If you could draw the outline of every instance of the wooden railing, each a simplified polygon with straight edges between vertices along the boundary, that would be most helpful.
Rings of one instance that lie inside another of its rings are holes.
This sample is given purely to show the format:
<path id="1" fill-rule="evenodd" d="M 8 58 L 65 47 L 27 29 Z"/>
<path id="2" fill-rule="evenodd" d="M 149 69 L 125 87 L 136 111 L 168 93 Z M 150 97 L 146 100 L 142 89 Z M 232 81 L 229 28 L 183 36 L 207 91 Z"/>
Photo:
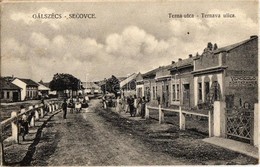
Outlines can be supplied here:
<path id="1" fill-rule="evenodd" d="M 159 122 L 160 124 L 164 122 L 164 112 L 166 111 L 170 112 L 174 112 L 179 113 L 179 127 L 181 130 L 185 130 L 185 116 L 188 115 L 193 115 L 197 116 L 206 117 L 208 118 L 208 125 L 209 137 L 212 137 L 213 135 L 213 115 L 212 111 L 208 111 L 208 114 L 197 113 L 195 112 L 188 111 L 182 110 L 181 106 L 177 109 L 162 108 L 160 104 L 158 107 L 153 107 L 146 105 L 145 118 L 149 118 L 150 117 L 149 112 L 149 110 L 158 110 L 159 114 Z"/>
<path id="2" fill-rule="evenodd" d="M 24 114 L 28 115 L 34 112 L 34 114 L 31 119 L 29 123 L 30 127 L 34 127 L 35 126 L 35 122 L 39 120 L 40 118 L 44 118 L 48 113 L 54 113 L 54 111 L 59 111 L 61 107 L 61 102 L 59 101 L 50 101 L 52 102 L 48 102 L 45 104 L 37 104 L 33 106 L 29 106 L 29 107 L 27 110 L 22 108 L 20 112 L 16 111 L 14 111 L 11 113 L 11 117 L 1 122 L 1 129 L 0 127 L 1 134 L 0 139 L 1 143 L 0 147 L 1 154 L 0 156 L 1 160 L 0 158 L 1 167 L 4 163 L 4 144 L 3 146 L 4 139 L 2 131 L 6 127 L 11 125 L 11 140 L 15 142 L 15 143 L 19 143 L 19 132 L 20 126 L 18 122 L 19 118 L 20 120 Z"/>

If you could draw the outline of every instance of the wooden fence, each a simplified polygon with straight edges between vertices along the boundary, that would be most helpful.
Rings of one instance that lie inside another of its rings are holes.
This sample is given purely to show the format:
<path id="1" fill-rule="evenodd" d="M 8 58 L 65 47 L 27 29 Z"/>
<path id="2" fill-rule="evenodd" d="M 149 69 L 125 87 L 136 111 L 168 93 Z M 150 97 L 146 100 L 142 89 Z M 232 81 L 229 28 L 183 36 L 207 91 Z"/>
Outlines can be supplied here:
<path id="1" fill-rule="evenodd" d="M 45 104 L 37 104 L 33 106 L 29 106 L 29 107 L 27 110 L 22 108 L 20 112 L 16 111 L 14 111 L 11 113 L 11 117 L 1 122 L 0 130 L 1 132 L 0 140 L 1 142 L 0 149 L 1 153 L 0 157 L 1 167 L 4 163 L 4 147 L 3 142 L 4 140 L 2 130 L 6 127 L 11 125 L 11 135 L 12 141 L 16 142 L 14 143 L 19 143 L 19 132 L 20 126 L 19 128 L 18 120 L 21 119 L 24 114 L 28 115 L 34 112 L 34 116 L 32 117 L 30 123 L 29 121 L 30 127 L 34 127 L 35 126 L 35 122 L 39 120 L 40 118 L 44 118 L 44 117 L 47 113 L 51 113 L 55 111 L 60 110 L 61 104 L 60 100 L 55 102 L 53 101 Z"/>
<path id="2" fill-rule="evenodd" d="M 213 135 L 213 115 L 212 111 L 208 111 L 208 114 L 205 114 L 199 113 L 188 111 L 182 110 L 181 106 L 177 109 L 162 108 L 160 104 L 158 107 L 153 107 L 146 105 L 146 107 L 145 118 L 149 118 L 149 110 L 158 110 L 159 114 L 159 124 L 164 123 L 164 112 L 166 111 L 171 112 L 175 112 L 179 114 L 179 127 L 181 130 L 185 130 L 186 127 L 185 126 L 186 121 L 185 119 L 187 115 L 193 115 L 197 116 L 206 117 L 208 118 L 208 125 L 209 137 L 212 137 Z"/>

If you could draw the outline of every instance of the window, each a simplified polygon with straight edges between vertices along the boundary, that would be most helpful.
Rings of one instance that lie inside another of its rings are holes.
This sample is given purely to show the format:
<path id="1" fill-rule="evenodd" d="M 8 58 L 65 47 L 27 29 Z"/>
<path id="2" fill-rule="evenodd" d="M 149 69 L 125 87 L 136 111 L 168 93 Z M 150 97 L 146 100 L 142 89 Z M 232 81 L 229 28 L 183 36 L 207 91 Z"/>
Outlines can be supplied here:
<path id="1" fill-rule="evenodd" d="M 156 96 L 154 97 L 157 97 L 158 96 L 157 91 L 157 85 L 155 91 L 156 92 Z"/>
<path id="2" fill-rule="evenodd" d="M 176 84 L 176 100 L 179 101 L 180 97 L 180 93 L 179 84 Z"/>
<path id="3" fill-rule="evenodd" d="M 153 85 L 153 93 L 152 91 L 153 95 L 153 100 L 157 99 L 156 98 L 155 87 Z"/>
<path id="4" fill-rule="evenodd" d="M 202 100 L 202 83 L 198 83 L 198 96 L 199 98 L 197 99 Z"/>
<path id="5" fill-rule="evenodd" d="M 214 95 L 214 100 L 220 100 L 220 86 L 218 82 L 216 81 L 214 81 L 212 85 L 213 85 L 213 87 L 214 93 L 213 91 Z"/>
<path id="6" fill-rule="evenodd" d="M 179 101 L 180 97 L 180 89 L 179 84 L 176 84 L 172 85 L 172 98 L 173 96 L 172 100 L 175 101 Z"/>
<path id="7" fill-rule="evenodd" d="M 204 83 L 205 87 L 205 100 L 208 101 L 209 100 L 209 96 L 210 90 L 209 82 L 206 82 Z"/>
<path id="8" fill-rule="evenodd" d="M 7 98 L 8 100 L 10 96 L 10 92 L 7 92 Z"/>
<path id="9" fill-rule="evenodd" d="M 1 92 L 1 98 L 4 98 L 4 92 Z"/>
<path id="10" fill-rule="evenodd" d="M 138 88 L 137 91 L 137 97 L 142 97 L 142 88 Z"/>
<path id="11" fill-rule="evenodd" d="M 172 85 L 172 95 L 173 99 L 171 100 L 175 101 L 176 99 L 176 94 L 175 85 Z"/>

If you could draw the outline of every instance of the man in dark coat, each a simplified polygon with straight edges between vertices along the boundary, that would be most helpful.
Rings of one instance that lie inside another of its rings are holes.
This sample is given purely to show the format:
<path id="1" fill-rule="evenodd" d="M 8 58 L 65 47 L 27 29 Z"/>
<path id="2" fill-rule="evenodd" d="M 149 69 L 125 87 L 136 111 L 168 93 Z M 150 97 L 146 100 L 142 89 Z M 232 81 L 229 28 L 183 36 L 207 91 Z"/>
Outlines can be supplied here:
<path id="1" fill-rule="evenodd" d="M 144 118 L 145 118 L 145 112 L 146 104 L 147 102 L 145 97 L 144 96 L 141 102 L 141 117 Z"/>
<path id="2" fill-rule="evenodd" d="M 66 119 L 67 109 L 67 103 L 65 98 L 64 101 L 62 105 L 63 113 L 63 118 Z"/>
<path id="3" fill-rule="evenodd" d="M 134 116 L 134 98 L 131 96 L 130 95 L 129 101 L 129 105 L 130 113 L 131 117 Z"/>

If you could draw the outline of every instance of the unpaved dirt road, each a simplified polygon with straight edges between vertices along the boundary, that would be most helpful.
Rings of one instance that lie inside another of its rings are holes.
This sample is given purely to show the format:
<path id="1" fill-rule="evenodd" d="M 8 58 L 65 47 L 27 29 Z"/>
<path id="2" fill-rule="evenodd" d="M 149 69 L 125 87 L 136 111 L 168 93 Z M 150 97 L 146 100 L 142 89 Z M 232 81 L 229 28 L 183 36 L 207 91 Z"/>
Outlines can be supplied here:
<path id="1" fill-rule="evenodd" d="M 52 146 L 48 145 L 48 150 L 44 145 L 38 147 L 37 153 L 34 161 L 31 162 L 31 165 L 50 165 L 54 166 L 67 165 L 157 165 L 168 165 L 172 164 L 179 165 L 185 163 L 168 155 L 161 153 L 153 152 L 146 147 L 142 142 L 135 139 L 128 134 L 122 133 L 114 128 L 95 112 L 96 106 L 100 102 L 93 100 L 89 109 L 83 110 L 80 114 L 72 113 L 74 114 L 68 113 L 68 118 L 65 120 L 62 119 L 62 115 L 61 113 L 56 116 L 47 124 L 47 128 L 43 131 L 43 135 L 53 134 L 56 141 L 51 143 Z"/>

